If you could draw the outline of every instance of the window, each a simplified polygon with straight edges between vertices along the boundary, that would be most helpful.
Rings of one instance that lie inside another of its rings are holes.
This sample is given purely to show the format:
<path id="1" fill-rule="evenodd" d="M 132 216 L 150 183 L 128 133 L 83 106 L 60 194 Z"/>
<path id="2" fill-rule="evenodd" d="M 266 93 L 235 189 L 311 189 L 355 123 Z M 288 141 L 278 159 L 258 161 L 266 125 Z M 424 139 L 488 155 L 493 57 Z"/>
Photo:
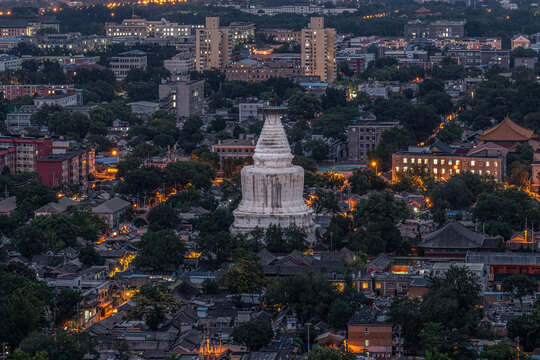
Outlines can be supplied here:
<path id="1" fill-rule="evenodd" d="M 369 340 L 365 340 L 365 346 L 368 347 L 369 347 Z"/>
<path id="2" fill-rule="evenodd" d="M 376 289 L 381 289 L 382 286 L 381 283 L 376 283 Z"/>
<path id="3" fill-rule="evenodd" d="M 365 328 L 365 334 L 369 334 L 369 328 Z"/>
<path id="4" fill-rule="evenodd" d="M 438 165 L 438 159 L 434 159 L 433 162 L 434 165 Z"/>
<path id="5" fill-rule="evenodd" d="M 404 167 L 403 170 L 403 171 L 407 171 L 408 167 Z"/>
<path id="6" fill-rule="evenodd" d="M 502 286 L 500 285 L 502 284 L 497 284 L 496 287 L 497 290 L 500 291 L 501 291 Z"/>
<path id="7" fill-rule="evenodd" d="M 362 285 L 362 289 L 368 289 L 369 285 L 367 282 L 363 282 Z"/>
<path id="8" fill-rule="evenodd" d="M 445 168 L 441 169 L 441 173 L 444 174 L 445 174 L 445 169 L 443 169 Z"/>
<path id="9" fill-rule="evenodd" d="M 449 165 L 452 165 L 454 163 L 452 162 L 454 161 L 450 160 L 448 161 Z"/>
<path id="10" fill-rule="evenodd" d="M 388 285 L 389 289 L 394 289 L 394 284 L 393 283 L 389 283 Z"/>
<path id="11" fill-rule="evenodd" d="M 436 168 L 434 168 L 433 171 L 434 174 L 438 174 L 438 169 Z"/>
<path id="12" fill-rule="evenodd" d="M 489 167 L 490 166 L 490 162 L 488 160 L 485 164 L 486 167 Z"/>
<path id="13" fill-rule="evenodd" d="M 497 167 L 498 166 L 498 162 L 494 162 L 494 166 Z"/>
<path id="14" fill-rule="evenodd" d="M 407 164 L 408 160 L 407 158 L 403 158 L 403 163 L 406 164 Z"/>
<path id="15" fill-rule="evenodd" d="M 497 301 L 503 301 L 503 296 L 501 295 L 497 295 Z"/>
<path id="16" fill-rule="evenodd" d="M 415 164 L 415 158 L 412 158 L 411 160 L 411 164 Z"/>
<path id="17" fill-rule="evenodd" d="M 460 160 L 456 160 L 456 165 L 460 166 L 458 165 L 460 165 Z"/>
<path id="18" fill-rule="evenodd" d="M 397 167 L 395 168 L 396 172 L 399 172 L 399 169 L 401 168 Z"/>
<path id="19" fill-rule="evenodd" d="M 475 166 L 476 164 L 475 160 L 471 160 L 471 166 Z"/>
<path id="20" fill-rule="evenodd" d="M 445 160 L 443 159 L 441 159 L 441 165 L 444 165 L 445 164 Z"/>
<path id="21" fill-rule="evenodd" d="M 428 159 L 426 159 L 428 158 L 424 159 L 424 164 L 426 164 L 427 166 L 428 162 Z"/>

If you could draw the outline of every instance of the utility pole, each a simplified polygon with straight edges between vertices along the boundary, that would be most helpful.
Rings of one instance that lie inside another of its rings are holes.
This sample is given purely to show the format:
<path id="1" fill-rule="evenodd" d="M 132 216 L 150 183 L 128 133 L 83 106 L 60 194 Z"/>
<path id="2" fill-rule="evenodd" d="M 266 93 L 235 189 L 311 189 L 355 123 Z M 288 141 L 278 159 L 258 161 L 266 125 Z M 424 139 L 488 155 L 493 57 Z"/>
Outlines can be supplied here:
<path id="1" fill-rule="evenodd" d="M 307 327 L 307 344 L 308 342 L 307 351 L 309 354 L 310 350 L 310 327 L 311 323 L 308 322 L 306 325 Z"/>

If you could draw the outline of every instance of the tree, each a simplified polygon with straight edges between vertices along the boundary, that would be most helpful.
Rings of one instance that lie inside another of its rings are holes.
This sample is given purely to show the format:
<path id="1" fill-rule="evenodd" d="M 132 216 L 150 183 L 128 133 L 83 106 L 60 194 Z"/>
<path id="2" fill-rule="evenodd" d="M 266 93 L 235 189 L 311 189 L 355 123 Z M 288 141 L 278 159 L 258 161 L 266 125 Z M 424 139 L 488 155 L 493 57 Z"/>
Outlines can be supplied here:
<path id="1" fill-rule="evenodd" d="M 502 284 L 502 290 L 507 293 L 514 298 L 517 298 L 520 302 L 521 309 L 523 309 L 523 302 L 522 304 L 523 297 L 530 295 L 534 295 L 538 288 L 536 279 L 530 278 L 528 276 L 521 274 L 512 274 L 512 275 L 503 279 Z"/>
<path id="2" fill-rule="evenodd" d="M 197 118 L 189 118 L 184 124 L 180 132 L 179 142 L 179 146 L 185 151 L 189 153 L 195 149 L 200 141 L 203 139 L 201 128 L 203 124 L 201 120 Z"/>
<path id="3" fill-rule="evenodd" d="M 496 344 L 492 345 L 487 345 L 483 347 L 480 353 L 480 358 L 488 360 L 501 360 L 528 359 L 532 358 L 515 349 L 509 344 L 508 340 L 504 339 L 506 340 L 501 341 Z"/>
<path id="4" fill-rule="evenodd" d="M 305 358 L 307 360 L 352 360 L 357 359 L 355 355 L 346 351 L 345 349 L 341 348 L 338 349 L 334 348 L 329 348 L 318 345 L 317 344 Z"/>
<path id="5" fill-rule="evenodd" d="M 298 92 L 291 96 L 288 102 L 288 106 L 289 110 L 288 114 L 293 120 L 298 121 L 304 121 L 313 119 L 315 116 L 315 114 L 321 111 L 321 106 L 319 101 L 316 96 L 310 93 Z"/>
<path id="6" fill-rule="evenodd" d="M 280 224 L 272 224 L 266 229 L 265 236 L 265 242 L 269 251 L 274 252 L 290 252 L 294 250 L 304 250 L 306 246 L 306 240 L 307 234 L 303 229 L 294 224 L 293 224 L 286 228 L 282 228 Z"/>
<path id="7" fill-rule="evenodd" d="M 55 313 L 56 317 L 56 324 L 63 324 L 67 320 L 73 317 L 76 313 L 75 309 L 78 303 L 83 300 L 83 296 L 77 291 L 69 289 L 60 289 L 54 300 L 54 304 L 56 311 Z"/>
<path id="8" fill-rule="evenodd" d="M 232 294 L 260 294 L 262 289 L 266 282 L 262 267 L 258 262 L 242 260 L 234 265 L 223 274 L 220 280 L 221 284 L 229 289 Z"/>
<path id="9" fill-rule="evenodd" d="M 174 298 L 163 284 L 159 285 L 144 285 L 139 288 L 139 292 L 134 295 L 133 300 L 137 305 L 128 310 L 126 317 L 128 319 L 145 320 L 146 325 L 151 329 L 155 331 L 159 328 L 159 326 L 165 319 L 166 315 L 175 313 L 180 308 L 180 303 L 176 300 Z"/>
<path id="10" fill-rule="evenodd" d="M 405 348 L 409 349 L 413 351 L 417 349 L 420 341 L 419 335 L 423 325 L 422 320 L 422 315 L 419 310 L 420 305 L 420 301 L 418 297 L 409 298 L 394 297 L 390 305 L 389 315 L 393 323 L 400 327 L 403 335 Z"/>
<path id="11" fill-rule="evenodd" d="M 205 294 L 215 294 L 219 293 L 219 284 L 215 280 L 206 278 L 201 284 L 202 288 L 202 292 Z"/>
<path id="12" fill-rule="evenodd" d="M 188 161 L 186 162 L 176 162 L 167 164 L 165 171 L 165 178 L 168 184 L 172 186 L 186 186 L 190 184 L 197 189 L 206 189 L 210 187 L 216 175 L 216 171 L 212 168 L 210 164 L 205 162 Z"/>
<path id="13" fill-rule="evenodd" d="M 183 262 L 186 247 L 184 241 L 174 234 L 173 230 L 168 229 L 155 232 L 149 232 L 143 235 L 138 245 L 138 254 L 134 261 L 134 265 L 138 267 L 147 268 L 158 270 L 177 270 Z"/>
<path id="14" fill-rule="evenodd" d="M 444 125 L 443 129 L 440 130 L 437 136 L 440 140 L 444 142 L 449 144 L 455 141 L 460 140 L 463 132 L 463 129 L 457 121 L 458 120 L 452 120 Z"/>
<path id="15" fill-rule="evenodd" d="M 322 109 L 326 110 L 338 106 L 346 106 L 347 102 L 347 95 L 345 89 L 341 89 L 330 87 L 328 87 L 325 92 L 320 99 Z"/>
<path id="16" fill-rule="evenodd" d="M 257 351 L 271 343 L 274 333 L 271 324 L 267 322 L 259 320 L 249 320 L 251 321 L 243 322 L 234 328 L 232 334 L 234 340 L 246 346 L 251 351 Z"/>
<path id="17" fill-rule="evenodd" d="M 172 207 L 165 204 L 161 204 L 154 207 L 148 212 L 147 221 L 149 225 L 149 231 L 157 231 L 169 229 L 175 229 L 180 223 L 180 219 L 176 211 Z"/>
<path id="18" fill-rule="evenodd" d="M 96 345 L 95 341 L 86 333 L 71 333 L 62 329 L 57 329 L 55 336 L 38 332 L 34 332 L 21 342 L 20 348 L 23 352 L 34 356 L 42 352 L 46 352 L 49 359 L 68 360 L 81 360 L 87 357 L 97 356 Z"/>
<path id="19" fill-rule="evenodd" d="M 532 311 L 528 314 L 524 314 L 509 321 L 507 325 L 508 333 L 508 337 L 512 339 L 519 337 L 524 350 L 527 351 L 532 351 L 536 348 L 540 347 L 540 300 L 535 300 Z"/>
<path id="20" fill-rule="evenodd" d="M 264 299 L 265 303 L 270 306 L 290 306 L 297 314 L 300 320 L 304 322 L 308 320 L 313 316 L 318 316 L 325 319 L 332 303 L 337 299 L 337 290 L 331 282 L 325 276 L 308 271 L 295 276 L 276 280 L 270 283 L 265 294 Z"/>
<path id="21" fill-rule="evenodd" d="M 436 349 L 432 351 L 426 351 L 426 355 L 424 358 L 424 360 L 450 360 L 450 359 L 449 355 L 439 353 Z"/>
<path id="22" fill-rule="evenodd" d="M 104 260 L 95 249 L 93 246 L 89 245 L 86 246 L 78 249 L 78 257 L 79 259 L 83 264 L 87 266 L 102 265 L 104 264 Z"/>
<path id="23" fill-rule="evenodd" d="M 386 181 L 375 173 L 374 169 L 369 168 L 367 169 L 362 169 L 356 170 L 353 174 L 349 179 L 349 183 L 351 184 L 351 188 L 352 192 L 357 194 L 362 195 L 370 190 L 380 191 L 386 188 Z"/>
<path id="24" fill-rule="evenodd" d="M 328 158 L 330 150 L 329 145 L 324 141 L 320 139 L 309 139 L 304 145 L 304 150 L 311 152 L 311 156 L 315 161 L 319 162 L 324 160 Z"/>

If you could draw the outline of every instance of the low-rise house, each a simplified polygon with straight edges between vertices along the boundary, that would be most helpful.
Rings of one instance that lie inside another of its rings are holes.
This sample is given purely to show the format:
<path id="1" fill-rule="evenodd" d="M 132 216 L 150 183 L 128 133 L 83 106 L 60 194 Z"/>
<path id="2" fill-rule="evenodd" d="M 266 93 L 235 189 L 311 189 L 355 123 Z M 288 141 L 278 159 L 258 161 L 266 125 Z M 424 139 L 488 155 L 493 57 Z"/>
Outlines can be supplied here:
<path id="1" fill-rule="evenodd" d="M 111 199 L 92 209 L 93 212 L 104 217 L 108 224 L 112 227 L 117 223 L 120 216 L 125 213 L 128 208 L 130 207 L 131 203 L 118 197 L 114 197 L 116 198 Z"/>
<path id="2" fill-rule="evenodd" d="M 12 212 L 16 210 L 17 207 L 16 198 L 15 196 L 12 196 L 5 199 L 1 200 L 0 201 L 0 215 L 5 215 L 9 216 Z"/>
<path id="3" fill-rule="evenodd" d="M 34 211 L 35 216 L 55 214 L 61 214 L 66 212 L 69 207 L 77 205 L 77 202 L 70 199 L 66 197 L 62 197 L 56 202 L 51 202 L 41 207 Z"/>
<path id="4" fill-rule="evenodd" d="M 372 355 L 377 354 L 377 355 L 390 356 L 392 353 L 393 338 L 392 333 L 392 323 L 382 311 L 378 310 L 375 306 L 371 307 L 365 306 L 357 309 L 349 321 L 347 326 L 348 346 L 349 350 L 354 353 L 363 353 L 368 352 Z"/>

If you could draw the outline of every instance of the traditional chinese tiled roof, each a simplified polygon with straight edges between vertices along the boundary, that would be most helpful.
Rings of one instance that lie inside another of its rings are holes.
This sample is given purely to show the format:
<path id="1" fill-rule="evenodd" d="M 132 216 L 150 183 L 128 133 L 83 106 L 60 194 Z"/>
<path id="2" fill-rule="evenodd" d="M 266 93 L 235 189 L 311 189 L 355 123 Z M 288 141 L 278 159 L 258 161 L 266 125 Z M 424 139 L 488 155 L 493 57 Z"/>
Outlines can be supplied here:
<path id="1" fill-rule="evenodd" d="M 514 122 L 510 118 L 506 117 L 503 121 L 496 125 L 486 130 L 479 138 L 480 141 L 507 141 L 512 142 L 527 141 L 534 138 L 537 138 L 537 135 L 535 135 L 533 130 L 523 127 Z"/>

